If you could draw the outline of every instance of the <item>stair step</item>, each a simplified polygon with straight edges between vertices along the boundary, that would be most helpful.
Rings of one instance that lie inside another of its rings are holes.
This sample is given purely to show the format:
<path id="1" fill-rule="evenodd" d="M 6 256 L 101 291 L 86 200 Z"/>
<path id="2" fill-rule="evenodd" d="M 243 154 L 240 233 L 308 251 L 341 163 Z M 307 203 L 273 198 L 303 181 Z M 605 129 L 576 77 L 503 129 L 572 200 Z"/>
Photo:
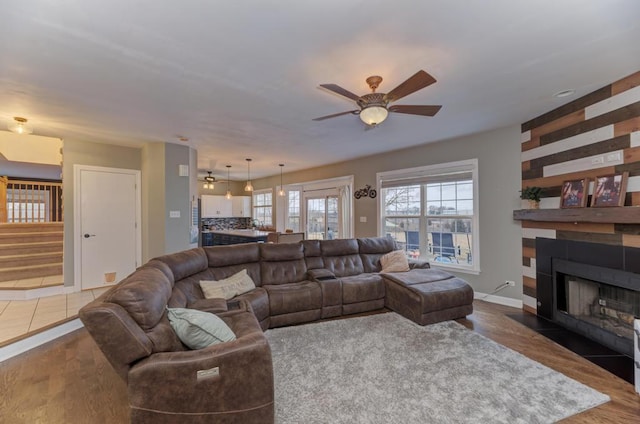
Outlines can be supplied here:
<path id="1" fill-rule="evenodd" d="M 63 237 L 63 232 L 55 231 L 51 232 L 23 233 L 0 233 L 0 244 L 23 243 L 28 243 L 42 241 L 62 241 Z"/>
<path id="2" fill-rule="evenodd" d="M 62 262 L 54 264 L 37 265 L 31 266 L 13 267 L 0 269 L 0 282 L 39 277 L 44 277 L 54 275 L 62 275 L 63 271 L 63 264 Z"/>
<path id="3" fill-rule="evenodd" d="M 14 255 L 0 256 L 0 269 L 5 268 L 30 266 L 37 265 L 54 264 L 62 262 L 63 258 L 62 252 L 47 252 L 43 253 L 31 253 Z"/>
<path id="4" fill-rule="evenodd" d="M 4 223 L 0 224 L 0 233 L 7 233 L 42 232 L 59 231 L 63 231 L 64 226 L 62 222 L 49 222 L 45 223 Z"/>
<path id="5" fill-rule="evenodd" d="M 62 252 L 63 248 L 63 241 L 45 241 L 43 242 L 38 242 L 15 244 L 0 244 L 0 256 L 17 255 L 33 253 L 34 254 L 39 253 Z"/>

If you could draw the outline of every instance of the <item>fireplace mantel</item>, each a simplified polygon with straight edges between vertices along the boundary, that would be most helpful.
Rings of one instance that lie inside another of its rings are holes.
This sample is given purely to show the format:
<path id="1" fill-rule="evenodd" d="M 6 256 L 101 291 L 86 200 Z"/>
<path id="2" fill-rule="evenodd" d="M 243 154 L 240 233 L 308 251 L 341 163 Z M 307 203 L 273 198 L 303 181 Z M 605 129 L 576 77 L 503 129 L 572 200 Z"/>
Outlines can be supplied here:
<path id="1" fill-rule="evenodd" d="M 640 224 L 640 206 L 629 206 L 625 207 L 585 208 L 549 209 L 533 209 L 513 210 L 513 216 L 514 220 L 521 220 L 545 222 L 580 222 L 603 223 L 636 224 Z"/>

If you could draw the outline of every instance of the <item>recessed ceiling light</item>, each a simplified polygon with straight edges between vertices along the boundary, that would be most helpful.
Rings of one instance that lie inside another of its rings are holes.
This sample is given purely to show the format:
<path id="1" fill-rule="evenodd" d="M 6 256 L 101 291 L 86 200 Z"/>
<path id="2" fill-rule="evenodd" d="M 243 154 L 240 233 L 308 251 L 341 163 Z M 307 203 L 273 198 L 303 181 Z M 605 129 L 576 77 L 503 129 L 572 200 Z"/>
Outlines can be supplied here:
<path id="1" fill-rule="evenodd" d="M 179 141 L 184 142 L 188 142 L 189 140 L 189 138 L 184 136 L 178 136 Z"/>
<path id="2" fill-rule="evenodd" d="M 553 97 L 560 98 L 567 97 L 572 95 L 575 94 L 575 90 L 571 89 L 567 89 L 567 90 L 560 91 L 554 94 L 553 93 Z"/>

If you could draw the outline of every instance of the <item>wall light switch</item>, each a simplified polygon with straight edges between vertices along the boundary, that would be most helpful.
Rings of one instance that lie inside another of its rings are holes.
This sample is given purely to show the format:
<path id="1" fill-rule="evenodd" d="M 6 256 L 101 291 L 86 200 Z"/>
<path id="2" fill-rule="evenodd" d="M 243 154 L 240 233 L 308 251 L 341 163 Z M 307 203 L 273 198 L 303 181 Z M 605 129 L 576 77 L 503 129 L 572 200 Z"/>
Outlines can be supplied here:
<path id="1" fill-rule="evenodd" d="M 170 211 L 170 213 L 169 217 L 172 218 L 180 218 L 181 215 L 179 210 L 177 211 Z"/>
<path id="2" fill-rule="evenodd" d="M 367 221 L 367 217 L 365 216 L 360 216 L 359 222 L 360 221 L 362 223 L 366 223 Z"/>

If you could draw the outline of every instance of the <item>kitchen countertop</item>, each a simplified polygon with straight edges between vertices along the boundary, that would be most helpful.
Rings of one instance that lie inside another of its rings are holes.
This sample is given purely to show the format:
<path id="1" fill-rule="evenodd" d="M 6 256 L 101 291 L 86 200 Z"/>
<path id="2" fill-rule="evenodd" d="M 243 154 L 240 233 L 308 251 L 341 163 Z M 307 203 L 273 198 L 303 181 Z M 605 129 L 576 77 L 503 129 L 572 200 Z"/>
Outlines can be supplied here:
<path id="1" fill-rule="evenodd" d="M 237 229 L 235 230 L 203 230 L 202 233 L 213 233 L 229 235 L 240 237 L 255 238 L 260 238 L 268 236 L 269 232 L 265 231 L 256 230 L 248 229 Z"/>

